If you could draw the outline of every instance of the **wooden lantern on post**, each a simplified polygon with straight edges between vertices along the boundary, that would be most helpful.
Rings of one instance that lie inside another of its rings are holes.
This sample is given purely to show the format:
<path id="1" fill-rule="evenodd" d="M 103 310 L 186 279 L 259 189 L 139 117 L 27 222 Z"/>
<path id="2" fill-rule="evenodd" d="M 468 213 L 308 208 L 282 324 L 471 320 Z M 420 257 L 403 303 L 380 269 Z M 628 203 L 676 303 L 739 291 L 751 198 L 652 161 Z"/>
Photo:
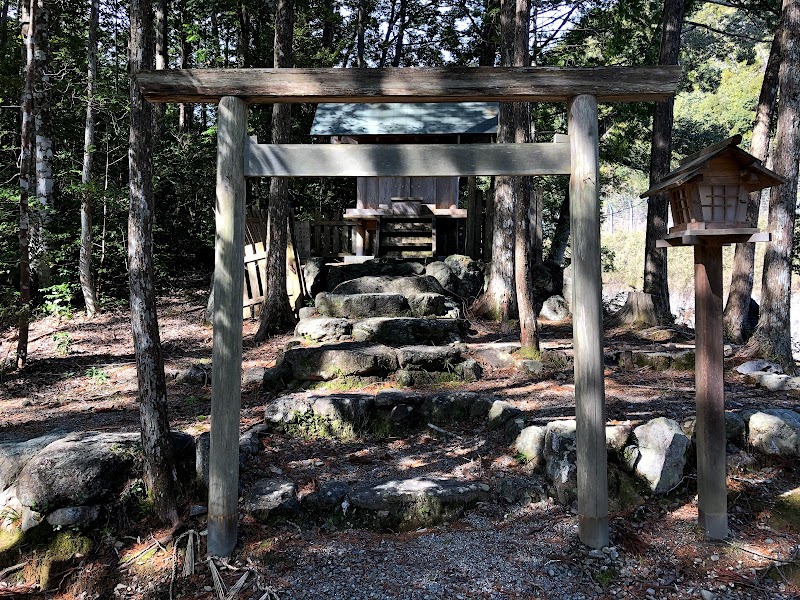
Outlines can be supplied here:
<path id="1" fill-rule="evenodd" d="M 668 174 L 641 197 L 649 197 L 661 193 L 668 193 L 674 224 L 668 234 L 657 243 L 657 247 L 694 246 L 696 359 L 695 366 L 697 416 L 696 424 L 698 489 L 698 522 L 708 539 L 725 539 L 728 534 L 726 480 L 723 355 L 722 246 L 731 243 L 769 241 L 770 234 L 760 232 L 749 223 L 746 216 L 749 193 L 784 183 L 785 179 L 762 166 L 761 161 L 738 147 L 742 136 L 736 135 L 684 159 L 676 170 Z"/>

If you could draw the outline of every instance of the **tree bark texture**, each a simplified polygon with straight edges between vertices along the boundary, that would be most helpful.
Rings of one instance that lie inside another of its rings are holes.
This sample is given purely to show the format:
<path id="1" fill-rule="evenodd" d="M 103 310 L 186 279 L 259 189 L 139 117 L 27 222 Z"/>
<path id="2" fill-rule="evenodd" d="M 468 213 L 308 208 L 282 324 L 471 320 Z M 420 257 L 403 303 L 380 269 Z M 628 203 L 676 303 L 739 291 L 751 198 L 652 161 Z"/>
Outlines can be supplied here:
<path id="1" fill-rule="evenodd" d="M 41 287 L 50 286 L 51 272 L 48 241 L 54 190 L 53 169 L 53 146 L 51 108 L 51 73 L 49 39 L 50 16 L 49 3 L 44 0 L 38 0 L 34 31 L 34 55 L 36 72 L 34 83 L 35 163 L 37 204 L 34 212 L 36 225 L 31 229 L 31 267 L 36 276 Z"/>
<path id="2" fill-rule="evenodd" d="M 165 70 L 168 66 L 168 48 L 169 41 L 168 34 L 168 4 L 167 0 L 157 0 L 155 7 L 155 70 Z M 166 106 L 158 104 L 153 107 L 155 131 L 154 132 L 155 141 L 159 142 L 163 139 L 166 125 L 164 121 L 165 111 Z"/>
<path id="3" fill-rule="evenodd" d="M 368 4 L 367 6 L 368 0 L 359 0 L 357 32 L 357 68 L 366 68 L 365 53 L 365 40 L 366 24 L 369 17 Z"/>
<path id="4" fill-rule="evenodd" d="M 724 313 L 724 330 L 728 339 L 735 343 L 742 344 L 752 333 L 747 318 L 749 312 L 754 280 L 755 243 L 740 243 L 736 244 L 729 293 Z M 768 159 L 771 127 L 773 121 L 778 85 L 778 77 L 781 60 L 780 39 L 782 24 L 779 23 L 771 48 L 762 83 L 750 147 L 750 153 L 763 162 Z M 756 227 L 761 201 L 761 191 L 750 193 L 747 214 L 747 219 L 752 227 Z"/>
<path id="5" fill-rule="evenodd" d="M 648 206 L 645 248 L 644 280 L 643 291 L 652 295 L 656 312 L 660 322 L 666 324 L 674 321 L 670 308 L 667 274 L 667 261 L 666 248 L 656 248 L 656 241 L 667 233 L 668 205 L 668 198 L 666 194 L 657 194 L 649 199 Z M 672 149 L 672 138 L 674 101 L 670 99 L 656 104 L 654 113 L 650 165 L 650 184 L 654 184 L 670 171 L 670 164 Z M 677 65 L 680 46 L 680 35 L 684 12 L 684 0 L 666 0 L 664 6 L 659 65 Z"/>
<path id="6" fill-rule="evenodd" d="M 485 294 L 474 308 L 476 313 L 500 321 L 505 325 L 517 312 L 517 303 L 514 279 L 515 275 L 515 196 L 522 191 L 523 187 L 516 178 L 500 176 L 495 180 L 492 238 L 486 238 L 485 243 L 492 241 L 492 257 L 489 280 Z M 518 12 L 517 0 L 504 0 L 501 4 L 501 25 L 502 35 L 501 58 L 503 66 L 512 66 L 525 60 L 521 55 L 518 59 L 517 44 L 522 38 L 517 21 L 524 16 Z M 497 143 L 512 143 L 525 138 L 524 109 L 518 107 L 518 103 L 501 103 L 498 120 Z M 529 15 L 530 6 L 526 0 L 520 0 L 520 4 L 527 4 Z M 527 44 L 523 53 L 527 57 Z"/>
<path id="7" fill-rule="evenodd" d="M 534 222 L 531 218 L 532 207 L 531 194 L 520 194 L 515 206 L 515 278 L 519 317 L 521 347 L 539 351 L 539 334 L 535 308 L 535 299 L 532 272 L 531 267 L 533 239 L 532 231 L 535 226 Z"/>
<path id="8" fill-rule="evenodd" d="M 97 311 L 97 297 L 94 279 L 92 271 L 92 246 L 93 242 L 92 231 L 93 193 L 92 173 L 95 138 L 94 98 L 95 94 L 95 84 L 97 77 L 97 33 L 99 18 L 99 0 L 91 0 L 87 52 L 88 65 L 87 76 L 87 100 L 82 177 L 83 192 L 81 206 L 81 234 L 79 264 L 79 278 L 86 311 L 88 317 L 93 317 Z"/>
<path id="9" fill-rule="evenodd" d="M 7 31 L 8 23 L 9 0 L 2 0 L 2 6 L 0 6 L 0 56 L 4 56 L 8 40 L 8 29 Z"/>
<path id="10" fill-rule="evenodd" d="M 181 65 L 181 69 L 186 69 L 190 68 L 191 46 L 186 33 L 185 26 L 190 17 L 187 13 L 185 0 L 180 4 L 180 16 L 181 26 L 179 34 L 180 43 L 179 48 Z M 186 133 L 191 129 L 192 123 L 193 108 L 191 104 L 181 103 L 179 106 L 179 119 L 178 128 L 180 133 Z"/>
<path id="11" fill-rule="evenodd" d="M 769 205 L 769 230 L 774 238 L 767 246 L 764 262 L 760 315 L 757 327 L 744 352 L 752 356 L 758 355 L 780 362 L 789 373 L 795 371 L 791 348 L 790 316 L 792 249 L 797 191 L 798 163 L 800 159 L 800 0 L 784 0 L 782 10 L 781 53 L 783 57 L 779 72 L 779 103 L 772 169 L 788 181 L 771 189 Z"/>
<path id="12" fill-rule="evenodd" d="M 404 36 L 407 23 L 407 0 L 400 0 L 398 23 L 398 31 L 396 35 L 394 53 L 392 63 L 392 67 L 400 67 L 402 60 L 404 48 Z"/>
<path id="13" fill-rule="evenodd" d="M 561 266 L 563 263 L 570 236 L 570 199 L 566 194 L 560 205 L 553 236 L 548 254 L 547 260 Z"/>
<path id="14" fill-rule="evenodd" d="M 268 209 L 267 240 L 266 288 L 264 305 L 260 317 L 259 328 L 254 338 L 258 341 L 263 341 L 269 335 L 286 330 L 294 321 L 288 298 L 286 283 L 286 258 L 289 203 L 289 182 L 287 178 L 273 177 L 270 182 L 270 196 Z M 279 68 L 287 68 L 291 66 L 292 56 L 293 21 L 293 0 L 278 0 L 276 11 L 276 20 L 274 50 L 274 67 Z M 272 125 L 272 140 L 273 144 L 284 143 L 290 141 L 291 117 L 291 104 L 274 104 L 273 108 Z"/>
<path id="15" fill-rule="evenodd" d="M 128 232 L 128 259 L 132 329 L 137 372 L 141 432 L 144 461 L 144 481 L 158 517 L 163 521 L 175 523 L 178 519 L 175 496 L 177 484 L 167 410 L 166 386 L 157 317 L 153 259 L 153 229 L 154 207 L 152 188 L 152 106 L 144 100 L 135 78 L 130 79 L 129 183 L 130 197 Z M 152 19 L 149 0 L 132 0 L 130 6 L 130 43 L 129 56 L 131 72 L 153 67 Z"/>
<path id="16" fill-rule="evenodd" d="M 29 332 L 29 322 L 31 310 L 30 253 L 30 220 L 29 199 L 31 188 L 31 177 L 33 169 L 33 135 L 34 129 L 33 86 L 35 75 L 34 46 L 34 31 L 36 15 L 36 0 L 30 0 L 30 5 L 22 1 L 20 18 L 21 34 L 24 44 L 25 83 L 21 100 L 21 142 L 20 171 L 19 233 L 20 255 L 20 307 L 18 319 L 17 368 L 23 368 L 27 360 Z"/>

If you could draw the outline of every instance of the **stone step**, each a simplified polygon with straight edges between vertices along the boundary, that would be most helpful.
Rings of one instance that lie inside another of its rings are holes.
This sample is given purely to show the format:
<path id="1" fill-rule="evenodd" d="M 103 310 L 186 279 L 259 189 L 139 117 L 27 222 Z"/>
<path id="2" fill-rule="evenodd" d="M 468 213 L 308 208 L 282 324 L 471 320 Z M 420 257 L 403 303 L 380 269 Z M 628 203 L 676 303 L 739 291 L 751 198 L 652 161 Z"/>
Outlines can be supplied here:
<path id="1" fill-rule="evenodd" d="M 394 372 L 403 373 L 404 381 L 408 383 L 431 384 L 436 382 L 438 373 L 453 374 L 452 380 L 472 381 L 480 377 L 480 370 L 475 361 L 462 359 L 464 347 L 460 345 L 427 346 L 423 345 L 406 345 L 395 348 L 386 345 L 354 342 L 346 343 L 330 343 L 317 346 L 299 346 L 288 349 L 282 354 L 281 365 L 294 379 L 301 381 L 326 381 L 341 377 L 384 376 Z"/>
<path id="2" fill-rule="evenodd" d="M 466 509 L 492 498 L 490 485 L 484 482 L 461 479 L 445 479 L 438 477 L 418 476 L 413 477 L 386 479 L 354 485 L 343 481 L 328 481 L 313 493 L 298 499 L 296 482 L 286 479 L 267 479 L 254 482 L 245 496 L 244 505 L 245 511 L 259 521 L 266 522 L 273 518 L 305 513 L 316 518 L 333 516 L 349 526 L 366 527 L 380 530 L 409 531 L 451 521 L 460 517 Z"/>
<path id="3" fill-rule="evenodd" d="M 383 293 L 349 294 L 333 294 L 324 292 L 317 295 L 315 302 L 316 308 L 319 314 L 328 317 L 355 319 L 362 319 L 372 317 L 409 317 L 444 316 L 452 307 L 444 295 L 433 293 L 418 294 L 407 297 L 401 294 Z"/>
<path id="4" fill-rule="evenodd" d="M 419 275 L 424 274 L 424 266 L 419 263 L 398 261 L 382 259 L 373 259 L 357 264 L 327 264 L 325 276 L 326 288 L 320 291 L 330 291 L 343 282 L 367 276 L 382 276 L 397 277 Z"/>
<path id="5" fill-rule="evenodd" d="M 467 328 L 467 322 L 461 319 L 444 318 L 440 319 L 434 318 L 392 317 L 375 317 L 356 322 L 353 326 L 352 335 L 354 340 L 361 342 L 368 342 L 386 344 L 395 346 L 414 345 L 442 345 L 464 341 Z"/>
<path id="6" fill-rule="evenodd" d="M 431 293 L 446 294 L 445 290 L 434 277 L 426 275 L 418 276 L 365 276 L 349 280 L 338 285 L 331 291 L 335 294 L 393 293 L 403 295 L 407 297 L 422 293 Z"/>

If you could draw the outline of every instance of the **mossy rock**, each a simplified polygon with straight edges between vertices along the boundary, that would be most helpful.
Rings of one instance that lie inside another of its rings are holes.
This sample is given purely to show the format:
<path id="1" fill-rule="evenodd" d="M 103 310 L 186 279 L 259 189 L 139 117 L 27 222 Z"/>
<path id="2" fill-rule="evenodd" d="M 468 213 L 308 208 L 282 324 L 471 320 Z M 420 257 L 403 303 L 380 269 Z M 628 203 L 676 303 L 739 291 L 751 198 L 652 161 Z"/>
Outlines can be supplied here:
<path id="1" fill-rule="evenodd" d="M 612 513 L 623 513 L 631 509 L 641 506 L 645 503 L 644 499 L 641 494 L 642 490 L 642 486 L 633 478 L 614 465 L 609 465 L 608 472 L 609 500 L 609 508 Z"/>
<path id="2" fill-rule="evenodd" d="M 695 352 L 692 350 L 687 350 L 685 351 L 674 354 L 672 358 L 672 368 L 676 370 L 693 371 L 695 368 Z"/>
<path id="3" fill-rule="evenodd" d="M 773 509 L 770 524 L 777 529 L 788 529 L 796 533 L 800 532 L 800 486 L 779 496 Z M 797 574 L 800 575 L 800 570 Z"/>
<path id="4" fill-rule="evenodd" d="M 37 558 L 32 561 L 26 571 L 30 575 L 37 580 L 41 589 L 50 589 L 52 575 L 58 572 L 58 569 L 77 555 L 86 555 L 91 551 L 93 546 L 92 542 L 88 537 L 69 531 L 60 531 L 41 550 L 41 554 L 37 553 Z"/>

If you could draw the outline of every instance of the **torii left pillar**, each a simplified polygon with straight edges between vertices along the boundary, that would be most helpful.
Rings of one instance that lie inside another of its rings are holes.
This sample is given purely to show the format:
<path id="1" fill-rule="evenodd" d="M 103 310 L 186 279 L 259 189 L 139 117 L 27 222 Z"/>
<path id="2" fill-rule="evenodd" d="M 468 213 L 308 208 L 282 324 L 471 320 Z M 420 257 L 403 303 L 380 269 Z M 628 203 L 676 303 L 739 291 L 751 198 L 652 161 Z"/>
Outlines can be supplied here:
<path id="1" fill-rule="evenodd" d="M 230 556 L 236 544 L 238 524 L 239 436 L 240 418 L 243 307 L 245 202 L 244 150 L 247 124 L 247 105 L 241 98 L 227 96 L 221 99 L 218 109 L 218 141 L 215 219 L 216 223 L 215 250 L 211 418 L 208 519 L 208 553 L 213 556 Z"/>

